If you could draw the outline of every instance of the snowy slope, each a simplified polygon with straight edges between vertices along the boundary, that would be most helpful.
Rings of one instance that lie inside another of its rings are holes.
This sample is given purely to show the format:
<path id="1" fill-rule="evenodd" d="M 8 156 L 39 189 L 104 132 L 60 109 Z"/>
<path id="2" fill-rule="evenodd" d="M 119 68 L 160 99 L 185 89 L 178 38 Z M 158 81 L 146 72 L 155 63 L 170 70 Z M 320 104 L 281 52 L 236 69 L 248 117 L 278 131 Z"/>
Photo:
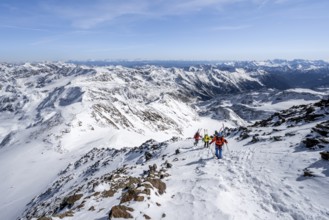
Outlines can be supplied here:
<path id="1" fill-rule="evenodd" d="M 214 65 L 201 65 L 187 68 L 151 66 L 147 65 L 138 67 L 108 66 L 101 67 L 83 66 L 66 63 L 0 64 L 0 172 L 5 180 L 0 183 L 0 219 L 14 219 L 25 209 L 25 205 L 35 196 L 47 189 L 48 183 L 58 178 L 58 172 L 93 148 L 113 148 L 118 149 L 137 146 L 151 138 L 161 142 L 176 136 L 183 138 L 191 137 L 197 128 L 207 128 L 210 132 L 221 127 L 223 122 L 229 127 L 252 124 L 255 120 L 262 119 L 278 110 L 298 104 L 306 104 L 326 96 L 327 88 L 312 90 L 306 85 L 302 89 L 291 89 L 287 90 L 273 89 L 269 86 L 270 66 L 254 64 L 243 65 L 238 63 Z M 316 79 L 321 77 L 323 85 L 328 85 L 326 68 L 328 63 L 313 63 L 317 72 Z M 281 71 L 292 70 L 283 64 L 276 64 L 275 69 L 281 67 Z M 298 73 L 309 74 L 308 70 L 302 69 Z"/>
<path id="2" fill-rule="evenodd" d="M 316 81 L 321 81 L 323 85 L 329 85 L 327 63 L 296 60 L 292 62 L 277 61 L 267 62 L 261 65 L 253 62 L 212 65 L 201 65 L 196 67 L 182 68 L 166 68 L 158 66 L 144 66 L 133 68 L 118 66 L 92 67 L 65 63 L 50 63 L 0 64 L 0 102 L 1 120 L 3 124 L 0 128 L 0 146 L 5 146 L 5 139 L 7 144 L 20 140 L 14 136 L 18 132 L 26 132 L 28 136 L 36 137 L 60 151 L 65 151 L 68 144 L 63 140 L 72 133 L 83 135 L 83 131 L 106 133 L 112 133 L 112 130 L 124 129 L 139 134 L 163 132 L 168 133 L 167 137 L 184 134 L 184 128 L 188 127 L 197 119 L 201 109 L 201 114 L 213 116 L 230 120 L 239 118 L 236 122 L 239 126 L 250 121 L 261 119 L 268 115 L 264 109 L 258 107 L 278 105 L 279 106 L 289 107 L 289 103 L 282 105 L 283 102 L 294 100 L 300 102 L 317 100 L 326 95 L 326 89 L 322 92 L 304 89 L 282 91 L 275 89 L 267 89 L 274 87 L 275 82 L 266 80 L 270 76 L 273 62 L 284 69 L 289 65 L 290 72 L 280 72 L 277 77 L 289 77 L 290 73 L 299 70 L 296 74 L 302 74 L 306 73 Z M 311 65 L 315 65 L 322 73 L 315 74 L 304 69 L 296 69 L 294 63 L 307 68 Z M 204 102 L 210 102 L 209 109 L 202 109 Z M 257 114 L 249 114 L 255 110 Z"/>
<path id="3" fill-rule="evenodd" d="M 201 145 L 194 147 L 192 139 L 181 140 L 177 138 L 161 143 L 151 140 L 138 147 L 132 149 L 126 148 L 119 150 L 106 148 L 94 149 L 61 171 L 56 179 L 45 192 L 34 199 L 20 219 L 29 219 L 33 217 L 49 216 L 53 219 L 105 219 L 109 216 L 113 219 L 128 217 L 136 219 L 201 219 L 321 219 L 329 219 L 329 208 L 327 207 L 329 196 L 327 188 L 329 184 L 329 162 L 320 159 L 319 150 L 329 150 L 329 142 L 324 142 L 320 145 L 314 145 L 310 148 L 302 142 L 314 128 L 322 127 L 322 140 L 328 140 L 329 101 L 325 100 L 314 104 L 297 106 L 280 112 L 247 128 L 241 127 L 227 130 L 229 144 L 224 147 L 224 160 L 218 160 L 214 158 L 213 146 L 205 148 Z M 305 169 L 311 170 L 312 176 L 305 176 Z"/>

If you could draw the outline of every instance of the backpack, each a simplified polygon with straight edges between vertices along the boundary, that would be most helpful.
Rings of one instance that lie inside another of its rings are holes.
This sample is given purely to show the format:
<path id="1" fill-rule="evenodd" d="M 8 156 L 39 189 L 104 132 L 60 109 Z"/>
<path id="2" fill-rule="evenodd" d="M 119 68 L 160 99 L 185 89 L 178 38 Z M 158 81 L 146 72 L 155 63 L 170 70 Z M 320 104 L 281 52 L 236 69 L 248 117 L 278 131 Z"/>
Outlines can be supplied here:
<path id="1" fill-rule="evenodd" d="M 199 132 L 198 132 L 194 135 L 194 139 L 198 139 L 200 136 Z"/>
<path id="2" fill-rule="evenodd" d="M 215 144 L 219 146 L 221 146 L 225 143 L 225 139 L 222 137 L 220 137 L 216 136 L 216 139 Z"/>
<path id="3" fill-rule="evenodd" d="M 208 134 L 206 134 L 203 139 L 204 142 L 206 142 L 210 141 L 210 136 L 209 138 Z"/>

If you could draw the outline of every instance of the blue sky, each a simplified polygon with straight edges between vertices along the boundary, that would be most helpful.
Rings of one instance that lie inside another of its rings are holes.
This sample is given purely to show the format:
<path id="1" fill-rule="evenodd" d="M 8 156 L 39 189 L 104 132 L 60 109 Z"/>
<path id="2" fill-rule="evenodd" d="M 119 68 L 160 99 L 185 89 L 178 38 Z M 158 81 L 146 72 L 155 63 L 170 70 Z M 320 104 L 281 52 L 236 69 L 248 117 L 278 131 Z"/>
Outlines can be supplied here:
<path id="1" fill-rule="evenodd" d="M 262 60 L 279 58 L 288 59 L 321 59 L 329 61 L 329 0 L 188 0 L 59 0 L 0 0 L 0 61 L 23 61 L 108 59 L 191 60 Z"/>

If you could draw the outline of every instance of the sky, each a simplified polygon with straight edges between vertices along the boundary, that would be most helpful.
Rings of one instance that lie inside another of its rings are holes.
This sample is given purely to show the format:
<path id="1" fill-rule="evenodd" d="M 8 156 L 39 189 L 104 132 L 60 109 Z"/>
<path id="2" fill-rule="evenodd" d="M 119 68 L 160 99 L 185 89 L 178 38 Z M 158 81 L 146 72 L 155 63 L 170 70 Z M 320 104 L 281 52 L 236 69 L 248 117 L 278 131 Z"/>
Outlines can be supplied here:
<path id="1" fill-rule="evenodd" d="M 256 60 L 279 59 L 320 59 L 329 61 L 329 0 L 323 0 L 91 0 L 0 0 L 0 62 L 79 60 L 102 60 L 106 59 L 115 60 L 119 59 L 132 60 Z"/>

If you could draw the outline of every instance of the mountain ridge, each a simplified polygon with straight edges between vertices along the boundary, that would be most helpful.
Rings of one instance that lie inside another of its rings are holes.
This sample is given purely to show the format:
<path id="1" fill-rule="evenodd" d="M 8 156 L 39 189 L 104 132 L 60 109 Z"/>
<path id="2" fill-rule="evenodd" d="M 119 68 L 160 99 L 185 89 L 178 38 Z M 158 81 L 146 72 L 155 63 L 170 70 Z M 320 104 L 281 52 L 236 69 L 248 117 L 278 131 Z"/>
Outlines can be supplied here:
<path id="1" fill-rule="evenodd" d="M 16 213 L 22 213 L 26 203 L 47 188 L 48 183 L 57 178 L 57 173 L 62 170 L 71 162 L 81 157 L 93 148 L 111 147 L 117 149 L 139 146 L 151 137 L 160 143 L 176 136 L 183 138 L 191 137 L 198 128 L 206 128 L 210 131 L 222 126 L 222 122 L 227 127 L 249 126 L 257 120 L 262 120 L 276 112 L 300 104 L 309 104 L 327 96 L 328 90 L 326 86 L 313 89 L 313 82 L 306 83 L 306 88 L 292 88 L 286 89 L 270 88 L 264 83 L 273 81 L 268 78 L 264 82 L 264 76 L 271 74 L 263 70 L 251 71 L 242 67 L 220 69 L 213 65 L 192 66 L 185 68 L 169 68 L 149 65 L 140 67 L 108 66 L 83 66 L 72 64 L 48 62 L 22 65 L 0 64 L 0 113 L 0 162 L 1 172 L 7 181 L 0 183 L 0 190 L 7 193 L 3 195 L 0 206 L 0 211 L 5 219 L 12 219 Z M 322 81 L 323 85 L 327 85 L 326 77 L 328 74 L 324 66 L 318 75 L 309 74 Z M 189 148 L 189 139 L 183 145 Z M 190 166 L 199 166 L 198 162 Z M 198 157 L 192 153 L 190 157 Z M 200 153 L 205 157 L 210 155 Z M 15 207 L 16 212 L 10 211 Z"/>
<path id="2" fill-rule="evenodd" d="M 68 219 L 78 219 L 83 217 L 102 219 L 131 218 L 143 219 L 153 218 L 157 219 L 170 218 L 177 215 L 181 218 L 195 218 L 205 217 L 209 219 L 229 219 L 233 218 L 260 219 L 276 217 L 278 219 L 328 219 L 329 211 L 321 201 L 326 201 L 325 188 L 321 189 L 317 188 L 318 192 L 301 188 L 302 180 L 313 187 L 318 187 L 328 183 L 328 164 L 324 161 L 307 156 L 317 154 L 317 149 L 329 150 L 329 142 L 324 142 L 317 146 L 313 145 L 311 150 L 307 144 L 299 140 L 310 130 L 321 127 L 327 133 L 322 133 L 324 138 L 328 139 L 329 100 L 322 100 L 312 104 L 296 106 L 274 114 L 271 117 L 246 128 L 224 129 L 230 146 L 224 147 L 224 160 L 218 161 L 214 159 L 212 149 L 192 145 L 192 139 L 183 140 L 176 138 L 161 143 L 150 140 L 135 148 L 125 148 L 120 150 L 105 148 L 99 149 L 95 148 L 75 162 L 70 164 L 58 174 L 57 180 L 42 194 L 34 198 L 20 220 L 45 217 Z M 255 158 L 257 150 L 258 157 L 266 149 L 272 150 L 280 146 L 277 159 L 284 156 L 281 160 L 273 161 L 278 166 L 284 162 L 290 164 L 290 168 L 282 167 L 283 172 L 276 170 L 268 171 L 271 167 L 266 166 L 266 159 Z M 229 208 L 221 203 L 212 205 L 205 202 L 211 202 L 207 198 L 215 199 L 211 194 L 215 191 L 214 187 L 219 187 L 221 201 L 237 204 L 241 202 L 246 205 Z M 251 165 L 260 170 L 250 170 L 250 156 L 254 159 Z M 186 212 L 191 206 L 195 208 L 197 212 Z M 282 183 L 273 181 L 267 178 L 281 179 Z M 250 193 L 256 197 L 252 199 L 244 193 Z M 257 208 L 257 213 L 251 212 L 249 208 Z M 293 162 L 300 157 L 305 158 L 300 162 Z M 295 204 L 301 199 L 305 199 L 305 203 Z M 284 121 L 277 120 L 281 117 L 289 117 Z M 309 178 L 304 172 L 311 172 Z M 220 170 L 226 173 L 216 173 Z M 192 192 L 187 190 L 192 186 Z M 242 150 L 247 155 L 241 154 Z M 288 147 L 285 143 L 291 143 Z"/>

